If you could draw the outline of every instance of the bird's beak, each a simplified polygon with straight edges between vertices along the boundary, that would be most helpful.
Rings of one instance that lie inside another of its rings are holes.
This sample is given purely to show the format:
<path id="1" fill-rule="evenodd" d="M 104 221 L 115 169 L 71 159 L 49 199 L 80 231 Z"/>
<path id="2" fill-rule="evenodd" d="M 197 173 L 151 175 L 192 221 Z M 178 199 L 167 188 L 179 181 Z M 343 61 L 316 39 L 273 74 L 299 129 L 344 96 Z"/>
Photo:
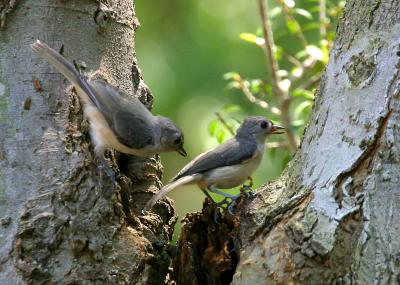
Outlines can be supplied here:
<path id="1" fill-rule="evenodd" d="M 185 157 L 187 156 L 187 154 L 184 148 L 183 147 L 182 145 L 179 150 L 176 151 L 181 155 Z"/>
<path id="2" fill-rule="evenodd" d="M 282 130 L 286 129 L 284 127 L 277 125 L 273 125 L 270 130 L 270 134 L 282 134 L 285 132 Z"/>

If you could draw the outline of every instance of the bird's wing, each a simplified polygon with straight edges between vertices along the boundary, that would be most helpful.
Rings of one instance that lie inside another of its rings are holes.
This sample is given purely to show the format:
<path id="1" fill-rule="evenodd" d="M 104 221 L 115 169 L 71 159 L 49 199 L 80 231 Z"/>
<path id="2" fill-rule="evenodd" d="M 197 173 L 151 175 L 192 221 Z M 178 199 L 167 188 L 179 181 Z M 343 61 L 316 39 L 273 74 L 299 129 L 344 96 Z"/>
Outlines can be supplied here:
<path id="1" fill-rule="evenodd" d="M 153 126 L 148 124 L 150 123 L 142 118 L 144 117 L 140 117 L 136 114 L 126 111 L 120 111 L 115 114 L 113 121 L 113 125 L 112 127 L 119 141 L 128 146 L 132 148 L 139 149 L 154 145 L 154 135 Z"/>
<path id="2" fill-rule="evenodd" d="M 174 177 L 172 181 L 175 181 L 181 177 L 198 173 L 203 173 L 219 167 L 230 166 L 240 164 L 244 162 L 253 157 L 257 149 L 257 143 L 247 140 L 240 140 L 236 138 L 232 138 L 214 149 L 200 155 L 193 160 L 187 165 Z"/>
<path id="3" fill-rule="evenodd" d="M 154 144 L 154 117 L 140 101 L 134 96 L 130 97 L 120 90 L 112 86 L 104 81 L 99 79 L 88 80 L 88 84 L 92 89 L 95 96 L 94 103 L 104 116 L 110 127 L 114 132 L 120 142 L 131 148 L 140 149 Z"/>

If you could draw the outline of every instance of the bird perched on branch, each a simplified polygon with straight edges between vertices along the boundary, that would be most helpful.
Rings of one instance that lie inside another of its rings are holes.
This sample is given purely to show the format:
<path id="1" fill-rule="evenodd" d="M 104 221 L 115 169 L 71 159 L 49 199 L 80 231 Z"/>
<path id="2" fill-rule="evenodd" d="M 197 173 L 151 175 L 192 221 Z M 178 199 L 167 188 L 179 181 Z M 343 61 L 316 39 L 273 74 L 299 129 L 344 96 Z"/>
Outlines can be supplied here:
<path id="1" fill-rule="evenodd" d="M 162 188 L 145 206 L 144 211 L 150 210 L 156 202 L 169 192 L 178 187 L 183 185 L 196 183 L 203 192 L 213 201 L 208 192 L 216 193 L 230 199 L 235 200 L 240 195 L 234 196 L 230 195 L 219 190 L 232 188 L 243 184 L 253 173 L 258 167 L 265 151 L 265 143 L 266 137 L 270 134 L 281 134 L 284 128 L 274 124 L 269 120 L 260 116 L 253 116 L 245 119 L 237 131 L 237 133 L 234 137 L 215 148 L 199 155 L 188 164 L 173 178 L 171 182 Z"/>
<path id="2" fill-rule="evenodd" d="M 176 151 L 186 157 L 186 153 L 183 147 L 184 139 L 182 132 L 171 120 L 165 117 L 152 115 L 150 111 L 134 96 L 128 96 L 122 91 L 103 80 L 86 78 L 77 71 L 74 66 L 56 51 L 38 40 L 30 46 L 38 55 L 45 59 L 67 78 L 71 82 L 75 88 L 79 97 L 83 104 L 84 112 L 89 121 L 92 140 L 94 144 L 96 153 L 103 160 L 104 149 L 109 147 L 123 153 L 146 157 L 163 152 Z"/>

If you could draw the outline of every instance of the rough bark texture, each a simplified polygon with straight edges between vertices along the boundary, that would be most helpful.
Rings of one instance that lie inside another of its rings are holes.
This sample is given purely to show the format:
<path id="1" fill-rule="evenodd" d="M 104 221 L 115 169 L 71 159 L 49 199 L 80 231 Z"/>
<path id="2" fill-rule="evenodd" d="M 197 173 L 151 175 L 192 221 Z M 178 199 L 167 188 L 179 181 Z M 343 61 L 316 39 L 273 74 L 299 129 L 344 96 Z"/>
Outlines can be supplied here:
<path id="1" fill-rule="evenodd" d="M 311 121 L 306 131 L 300 148 L 280 179 L 261 187 L 256 196 L 240 208 L 238 234 L 232 239 L 240 249 L 239 259 L 232 285 L 266 284 L 400 284 L 400 278 L 400 159 L 400 75 L 400 2 L 396 0 L 347 0 L 344 17 L 340 21 L 336 41 L 318 91 Z M 180 252 L 181 264 L 175 266 L 182 272 L 188 272 L 194 276 L 189 268 L 207 254 L 204 246 L 188 251 L 183 248 Z M 183 231 L 183 240 L 190 240 L 185 229 L 193 228 L 193 221 L 189 220 Z M 194 236 L 208 237 L 205 229 L 202 234 L 194 230 Z M 203 284 L 197 278 L 193 284 Z M 187 266 L 187 271 L 182 270 L 181 266 Z M 233 237 L 226 236 L 227 243 Z M 187 257 L 188 252 L 193 254 Z"/>
<path id="2" fill-rule="evenodd" d="M 211 285 L 225 285 L 230 284 L 238 261 L 237 255 L 233 237 L 236 236 L 238 224 L 236 218 L 225 212 L 221 214 L 207 198 L 204 203 L 202 212 L 188 214 L 182 221 L 184 224 L 178 244 L 178 250 L 173 262 L 173 270 L 172 279 L 179 284 L 183 284 L 200 285 L 204 284 Z"/>
<path id="3" fill-rule="evenodd" d="M 318 92 L 311 121 L 305 133 L 301 147 L 279 181 L 264 186 L 257 197 L 250 202 L 241 218 L 240 239 L 242 244 L 239 263 L 232 284 L 398 284 L 400 280 L 400 227 L 398 222 L 400 218 L 400 108 L 399 104 L 400 24 L 400 2 L 396 0 L 347 0 L 344 17 L 340 21 L 335 44 Z"/>
<path id="4" fill-rule="evenodd" d="M 2 30 L 0 34 L 0 274 L 0 284 L 163 284 L 170 260 L 166 250 L 176 219 L 172 208 L 168 201 L 156 209 L 159 215 L 140 217 L 135 215 L 160 185 L 161 166 L 158 159 L 145 159 L 109 154 L 116 172 L 116 181 L 101 172 L 96 165 L 88 131 L 88 124 L 83 118 L 79 102 L 65 78 L 32 52 L 30 46 L 37 38 L 60 50 L 67 58 L 76 60 L 77 64 L 116 85 L 133 96 L 138 96 L 149 108 L 152 103 L 151 93 L 142 80 L 135 56 L 133 43 L 134 33 L 138 25 L 132 0 L 96 1 L 83 0 L 57 1 L 52 0 L 20 1 L 0 1 L 0 14 Z"/>

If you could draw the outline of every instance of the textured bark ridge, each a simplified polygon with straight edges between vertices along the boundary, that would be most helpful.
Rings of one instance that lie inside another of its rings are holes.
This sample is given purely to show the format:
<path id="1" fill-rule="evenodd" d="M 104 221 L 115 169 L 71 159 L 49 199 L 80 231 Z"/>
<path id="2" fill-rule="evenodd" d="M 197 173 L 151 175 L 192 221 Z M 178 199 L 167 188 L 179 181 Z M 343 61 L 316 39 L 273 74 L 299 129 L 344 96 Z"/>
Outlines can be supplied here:
<path id="1" fill-rule="evenodd" d="M 7 16 L 7 24 L 0 34 L 0 277 L 0 284 L 163 284 L 170 260 L 166 250 L 176 220 L 173 209 L 167 201 L 156 209 L 159 215 L 141 217 L 137 215 L 153 192 L 158 191 L 162 169 L 158 159 L 143 159 L 108 153 L 110 160 L 116 172 L 116 181 L 104 174 L 97 166 L 90 141 L 87 122 L 83 118 L 79 101 L 64 78 L 30 50 L 30 44 L 37 38 L 56 48 L 69 59 L 74 59 L 84 72 L 95 71 L 95 75 L 106 79 L 128 93 L 138 97 L 150 108 L 152 104 L 152 96 L 142 79 L 136 60 L 133 43 L 134 33 L 138 25 L 131 0 L 99 1 L 72 0 L 68 1 L 39 0 L 35 1 L 20 1 Z"/>
<path id="2" fill-rule="evenodd" d="M 249 203 L 240 220 L 241 225 L 239 236 L 241 244 L 240 258 L 232 284 L 398 284 L 400 280 L 399 254 L 400 250 L 399 226 L 400 212 L 400 135 L 399 131 L 400 117 L 399 94 L 400 82 L 399 72 L 400 56 L 400 2 L 393 0 L 372 1 L 350 0 L 346 2 L 345 14 L 339 25 L 337 38 L 317 95 L 311 122 L 306 131 L 300 148 L 290 165 L 279 180 L 264 186 L 255 198 Z"/>

